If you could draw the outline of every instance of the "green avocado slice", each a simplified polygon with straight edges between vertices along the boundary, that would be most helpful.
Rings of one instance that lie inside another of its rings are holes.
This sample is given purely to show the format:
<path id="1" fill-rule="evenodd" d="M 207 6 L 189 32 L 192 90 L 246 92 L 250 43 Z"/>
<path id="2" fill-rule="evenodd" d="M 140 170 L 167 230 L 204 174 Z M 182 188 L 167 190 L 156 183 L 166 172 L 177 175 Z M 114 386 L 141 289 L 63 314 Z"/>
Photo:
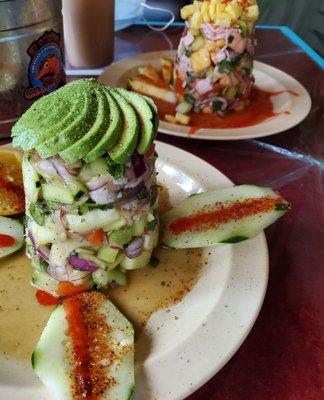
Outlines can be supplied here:
<path id="1" fill-rule="evenodd" d="M 95 120 L 92 126 L 88 132 L 81 137 L 78 141 L 74 142 L 71 146 L 66 148 L 58 154 L 68 163 L 72 163 L 78 160 L 80 160 L 87 155 L 87 153 L 93 149 L 101 139 L 107 130 L 109 123 L 109 107 L 108 103 L 107 98 L 102 90 L 98 87 L 94 92 L 97 98 L 97 111 Z"/>
<path id="2" fill-rule="evenodd" d="M 61 151 L 62 151 L 71 146 L 86 134 L 92 127 L 95 121 L 97 106 L 97 98 L 95 90 L 98 85 L 85 81 L 86 85 L 77 91 L 79 94 L 84 93 L 85 99 L 83 106 L 69 123 L 63 130 L 54 132 L 50 135 L 48 134 L 49 139 L 46 140 L 35 148 L 42 158 L 47 158 L 56 154 Z M 75 102 L 79 103 L 76 99 Z"/>
<path id="3" fill-rule="evenodd" d="M 139 121 L 140 127 L 139 139 L 137 146 L 137 152 L 140 154 L 144 154 L 151 146 L 154 140 L 156 132 L 153 121 L 154 119 L 154 115 L 150 106 L 141 95 L 127 90 L 122 88 L 118 88 L 120 89 L 116 89 L 119 94 L 125 98 L 133 107 L 136 112 Z"/>
<path id="4" fill-rule="evenodd" d="M 24 150 L 29 150 L 59 132 L 71 122 L 79 112 L 85 101 L 85 97 L 83 92 L 77 89 L 76 85 L 71 86 L 69 85 L 40 99 L 25 113 L 15 125 L 12 130 L 14 145 L 20 145 Z"/>
<path id="5" fill-rule="evenodd" d="M 88 163 L 92 162 L 100 157 L 115 145 L 119 138 L 121 132 L 122 126 L 122 117 L 121 112 L 116 102 L 113 97 L 109 94 L 108 88 L 103 88 L 105 96 L 107 97 L 109 108 L 109 123 L 107 129 L 105 133 L 95 147 L 84 157 L 84 161 Z"/>
<path id="6" fill-rule="evenodd" d="M 159 123 L 158 109 L 156 105 L 153 100 L 149 97 L 142 95 L 142 96 L 148 104 L 150 107 L 153 114 L 153 123 L 155 132 L 157 132 L 158 131 Z"/>
<path id="7" fill-rule="evenodd" d="M 139 122 L 136 114 L 132 106 L 114 89 L 108 91 L 113 97 L 119 106 L 122 114 L 122 118 L 123 122 L 121 135 L 118 142 L 113 148 L 108 151 L 109 156 L 116 162 L 120 164 L 125 164 L 131 157 L 136 148 L 138 140 L 139 132 Z"/>

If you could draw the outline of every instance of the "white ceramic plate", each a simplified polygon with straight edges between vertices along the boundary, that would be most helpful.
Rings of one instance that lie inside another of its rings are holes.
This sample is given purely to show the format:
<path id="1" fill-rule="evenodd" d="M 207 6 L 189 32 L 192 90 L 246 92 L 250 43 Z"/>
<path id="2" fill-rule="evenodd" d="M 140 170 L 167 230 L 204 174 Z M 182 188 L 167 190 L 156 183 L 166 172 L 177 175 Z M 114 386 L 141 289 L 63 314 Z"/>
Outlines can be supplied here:
<path id="1" fill-rule="evenodd" d="M 134 400 L 183 400 L 207 381 L 229 360 L 243 342 L 253 325 L 261 307 L 266 290 L 268 275 L 268 253 L 264 234 L 260 234 L 257 238 L 235 245 L 224 245 L 204 250 L 203 259 L 206 263 L 199 280 L 190 293 L 179 303 L 171 307 L 170 313 L 162 309 L 151 316 L 136 345 L 136 388 Z M 187 152 L 166 144 L 158 142 L 157 149 L 159 156 L 157 167 L 160 182 L 168 188 L 171 203 L 176 204 L 191 193 L 203 191 L 207 189 L 233 186 L 231 181 L 209 164 Z M 34 376 L 30 365 L 18 368 L 13 362 L 0 363 L 0 398 L 15 400 L 51 400 L 50 394 Z"/>
<path id="2" fill-rule="evenodd" d="M 254 73 L 256 81 L 256 85 L 263 90 L 271 92 L 291 91 L 299 95 L 295 96 L 287 92 L 272 97 L 272 101 L 274 105 L 274 111 L 279 114 L 261 123 L 253 126 L 242 128 L 216 129 L 200 129 L 193 135 L 188 135 L 189 129 L 185 126 L 173 124 L 164 121 L 160 121 L 159 131 L 170 135 L 197 139 L 212 140 L 232 140 L 256 138 L 267 136 L 285 131 L 300 123 L 308 114 L 311 108 L 311 100 L 309 95 L 305 88 L 296 80 L 284 72 L 261 62 L 255 61 L 254 68 Z M 175 58 L 175 50 L 169 50 L 156 52 L 145 53 L 132 58 L 123 60 L 109 66 L 98 79 L 103 83 L 108 84 L 114 87 L 126 87 L 128 79 L 137 75 L 137 67 L 150 63 L 156 68 L 160 69 L 160 57 L 166 57 Z M 280 114 L 284 112 L 289 112 L 289 114 Z"/>

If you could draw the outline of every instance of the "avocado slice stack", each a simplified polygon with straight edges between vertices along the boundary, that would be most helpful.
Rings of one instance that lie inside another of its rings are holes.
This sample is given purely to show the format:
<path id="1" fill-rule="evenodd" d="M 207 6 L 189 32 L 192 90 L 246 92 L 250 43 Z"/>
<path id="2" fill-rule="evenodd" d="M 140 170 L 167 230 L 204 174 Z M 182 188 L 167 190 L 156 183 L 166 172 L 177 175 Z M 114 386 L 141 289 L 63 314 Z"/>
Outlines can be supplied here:
<path id="1" fill-rule="evenodd" d="M 142 155 L 152 146 L 158 127 L 157 109 L 151 99 L 136 93 L 130 92 L 124 89 L 114 89 L 104 85 L 93 79 L 83 79 L 71 83 L 37 101 L 20 119 L 12 129 L 13 145 L 22 147 L 26 151 L 35 149 L 39 155 L 43 159 L 58 155 L 66 162 L 70 164 L 80 160 L 90 163 L 105 154 L 109 155 L 113 161 L 119 164 L 127 163 L 135 151 Z"/>

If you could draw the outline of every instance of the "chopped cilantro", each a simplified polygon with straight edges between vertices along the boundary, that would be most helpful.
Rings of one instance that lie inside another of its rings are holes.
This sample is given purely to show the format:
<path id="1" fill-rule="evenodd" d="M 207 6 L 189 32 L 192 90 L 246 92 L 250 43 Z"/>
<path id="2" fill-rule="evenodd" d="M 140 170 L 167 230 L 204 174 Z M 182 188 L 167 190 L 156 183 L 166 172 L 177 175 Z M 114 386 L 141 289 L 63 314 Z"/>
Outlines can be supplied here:
<path id="1" fill-rule="evenodd" d="M 112 175 L 115 180 L 117 180 L 123 178 L 125 173 L 125 165 L 119 164 L 114 161 L 113 161 L 108 155 L 106 159 L 107 161 L 109 174 Z"/>
<path id="2" fill-rule="evenodd" d="M 222 108 L 222 102 L 220 101 L 214 101 L 212 104 L 214 112 L 215 111 L 220 111 Z"/>

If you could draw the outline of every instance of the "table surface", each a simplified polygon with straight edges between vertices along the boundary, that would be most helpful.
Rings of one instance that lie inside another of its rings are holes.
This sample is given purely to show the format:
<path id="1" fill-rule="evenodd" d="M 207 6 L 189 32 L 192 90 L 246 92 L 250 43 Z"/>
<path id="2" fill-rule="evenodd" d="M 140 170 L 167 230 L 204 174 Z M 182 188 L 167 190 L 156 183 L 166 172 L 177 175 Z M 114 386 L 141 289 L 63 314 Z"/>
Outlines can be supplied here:
<path id="1" fill-rule="evenodd" d="M 323 92 L 323 71 L 317 63 L 295 44 L 280 29 L 257 29 L 258 44 L 256 59 L 283 70 L 301 82 L 310 93 L 312 100 L 312 108 L 308 117 L 300 125 L 282 133 L 258 140 L 233 141 L 229 142 L 203 141 L 173 137 L 158 133 L 158 140 L 172 144 L 199 156 L 220 170 L 237 184 L 250 183 L 268 185 L 280 191 L 293 205 L 293 211 L 266 230 L 270 257 L 270 276 L 268 289 L 262 310 L 249 336 L 235 355 L 218 374 L 187 400 L 319 400 L 324 398 L 324 224 L 322 161 L 324 154 Z M 115 44 L 116 61 L 144 52 L 176 48 L 183 27 L 172 26 L 163 32 L 156 32 L 142 26 L 135 26 L 117 33 Z"/>

